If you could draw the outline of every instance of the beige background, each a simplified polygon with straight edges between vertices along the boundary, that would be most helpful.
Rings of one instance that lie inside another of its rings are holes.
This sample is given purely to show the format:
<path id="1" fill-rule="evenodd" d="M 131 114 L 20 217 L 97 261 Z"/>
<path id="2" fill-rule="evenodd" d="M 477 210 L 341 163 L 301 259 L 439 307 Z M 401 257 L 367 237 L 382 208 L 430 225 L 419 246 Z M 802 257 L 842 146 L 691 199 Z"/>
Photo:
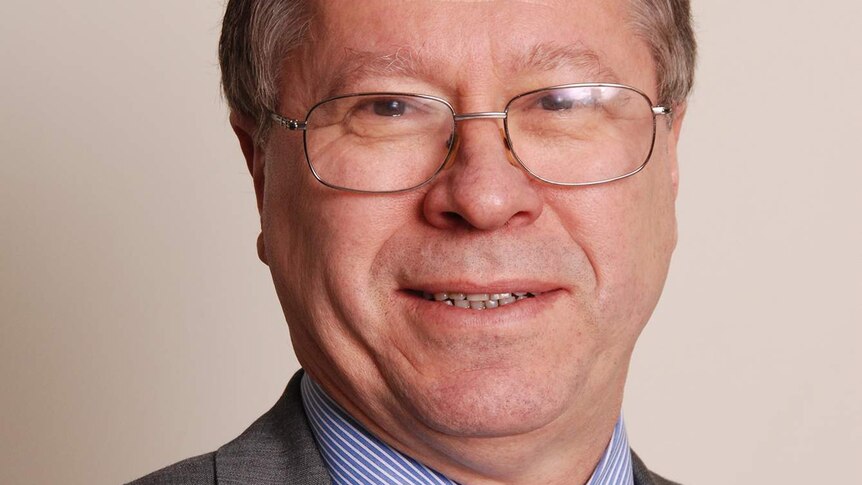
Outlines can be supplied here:
<path id="1" fill-rule="evenodd" d="M 256 216 L 253 191 L 219 96 L 215 50 L 222 0 L 98 1 L 0 1 L 0 438 L 0 484 L 117 483 L 229 441 L 274 402 L 296 365 L 269 276 L 255 255 Z M 666 293 L 637 350 L 625 406 L 632 443 L 649 465 L 689 484 L 838 483 L 857 480 L 862 444 L 862 256 L 862 156 L 862 70 L 859 2 L 694 0 L 702 57 L 681 147 L 680 241 Z"/>

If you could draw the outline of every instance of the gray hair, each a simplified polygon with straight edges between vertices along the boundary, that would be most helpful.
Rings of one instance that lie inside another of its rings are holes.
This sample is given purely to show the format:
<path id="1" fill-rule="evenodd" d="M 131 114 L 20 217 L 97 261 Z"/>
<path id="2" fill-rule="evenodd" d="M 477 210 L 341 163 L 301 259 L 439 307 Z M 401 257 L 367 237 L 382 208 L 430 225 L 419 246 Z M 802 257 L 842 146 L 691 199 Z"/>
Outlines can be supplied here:
<path id="1" fill-rule="evenodd" d="M 697 53 L 697 46 L 693 28 L 689 0 L 629 0 L 634 30 L 648 45 L 655 63 L 658 91 L 657 103 L 673 106 L 679 106 L 688 98 L 694 83 L 694 75 Z"/>
<path id="2" fill-rule="evenodd" d="M 282 63 L 308 32 L 312 15 L 310 2 L 306 0 L 228 0 L 219 45 L 219 58 L 222 75 L 222 85 L 230 110 L 256 121 L 255 143 L 263 143 L 271 125 L 269 112 L 277 110 Z M 631 7 L 631 21 L 637 35 L 641 36 L 650 48 L 656 67 L 658 90 L 658 103 L 678 106 L 686 100 L 693 86 L 696 51 L 696 43 L 692 26 L 689 0 L 629 0 Z"/>

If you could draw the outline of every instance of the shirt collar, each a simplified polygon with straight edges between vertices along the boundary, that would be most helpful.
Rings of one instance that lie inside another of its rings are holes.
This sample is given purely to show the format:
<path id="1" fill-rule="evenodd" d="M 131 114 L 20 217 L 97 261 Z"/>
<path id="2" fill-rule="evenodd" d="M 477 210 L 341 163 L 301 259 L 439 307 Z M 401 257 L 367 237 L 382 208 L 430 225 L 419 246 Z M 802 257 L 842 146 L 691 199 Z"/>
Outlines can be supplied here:
<path id="1" fill-rule="evenodd" d="M 398 485 L 428 484 L 439 485 L 458 485 L 451 479 L 390 447 L 368 431 L 350 416 L 337 404 L 305 372 L 301 384 L 301 394 L 305 412 L 308 417 L 315 440 L 335 485 L 376 483 Z M 622 415 L 616 424 L 609 444 L 587 485 L 633 485 L 632 462 Z"/>
<path id="2" fill-rule="evenodd" d="M 609 444 L 604 453 L 587 485 L 634 485 L 631 451 L 628 443 L 624 420 L 621 414 L 614 428 Z"/>

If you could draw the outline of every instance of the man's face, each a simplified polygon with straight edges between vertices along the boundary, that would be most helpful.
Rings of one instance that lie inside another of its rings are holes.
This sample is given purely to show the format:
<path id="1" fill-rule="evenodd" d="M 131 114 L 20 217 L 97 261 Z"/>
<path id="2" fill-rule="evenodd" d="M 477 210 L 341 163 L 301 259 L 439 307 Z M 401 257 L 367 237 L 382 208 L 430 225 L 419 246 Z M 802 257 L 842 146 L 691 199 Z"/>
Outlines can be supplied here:
<path id="1" fill-rule="evenodd" d="M 262 201 L 263 244 L 300 362 L 339 402 L 368 427 L 397 441 L 409 443 L 411 435 L 429 443 L 442 436 L 473 437 L 503 436 L 571 427 L 618 411 L 631 350 L 659 297 L 675 242 L 676 140 L 679 124 L 670 127 L 659 118 L 655 150 L 645 170 L 629 178 L 593 187 L 555 187 L 532 178 L 514 163 L 501 135 L 501 120 L 485 119 L 459 123 L 460 144 L 454 159 L 430 184 L 406 193 L 377 195 L 357 194 L 327 188 L 314 179 L 305 163 L 300 133 L 276 130 L 259 158 L 265 166 L 256 176 Z M 311 41 L 285 64 L 280 113 L 300 120 L 313 103 L 333 94 L 380 91 L 425 93 L 449 99 L 458 112 L 500 111 L 511 97 L 536 88 L 576 82 L 617 82 L 637 87 L 656 99 L 655 71 L 647 46 L 629 30 L 625 1 L 494 2 L 365 0 L 361 2 L 322 2 L 312 24 Z M 529 292 L 541 295 L 491 310 L 462 309 L 421 298 L 422 292 L 500 293 Z"/>

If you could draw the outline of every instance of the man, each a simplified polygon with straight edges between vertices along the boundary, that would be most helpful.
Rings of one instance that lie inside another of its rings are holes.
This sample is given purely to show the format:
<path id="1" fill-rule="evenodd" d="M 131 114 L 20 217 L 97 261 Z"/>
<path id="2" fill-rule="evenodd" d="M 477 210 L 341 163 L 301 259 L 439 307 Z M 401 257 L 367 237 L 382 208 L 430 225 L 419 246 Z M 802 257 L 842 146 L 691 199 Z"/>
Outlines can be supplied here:
<path id="1" fill-rule="evenodd" d="M 262 227 L 257 246 L 261 260 L 270 267 L 303 371 L 293 378 L 281 400 L 240 437 L 217 450 L 154 473 L 134 483 L 271 483 L 656 484 L 671 483 L 649 472 L 628 447 L 620 413 L 625 379 L 633 347 L 659 297 L 676 240 L 677 144 L 693 71 L 694 43 L 686 0 L 444 1 L 230 1 L 227 8 L 220 48 L 224 87 L 232 111 L 231 120 L 254 181 Z"/>

